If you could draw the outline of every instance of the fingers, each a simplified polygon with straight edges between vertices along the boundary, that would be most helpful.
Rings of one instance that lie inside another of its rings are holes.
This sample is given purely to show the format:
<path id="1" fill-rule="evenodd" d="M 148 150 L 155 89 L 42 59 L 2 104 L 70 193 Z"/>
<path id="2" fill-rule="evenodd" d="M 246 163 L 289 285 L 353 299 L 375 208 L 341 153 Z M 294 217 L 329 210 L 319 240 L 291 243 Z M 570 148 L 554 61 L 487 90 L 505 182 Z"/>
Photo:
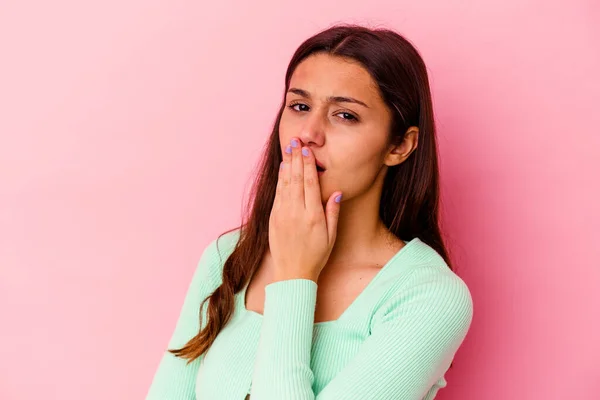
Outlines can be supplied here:
<path id="1" fill-rule="evenodd" d="M 292 149 L 290 145 L 286 145 L 283 152 L 282 157 L 282 161 L 280 165 L 278 180 L 276 188 L 276 195 L 274 201 L 274 207 L 279 208 L 285 202 L 286 204 L 290 196 L 289 190 L 288 189 L 290 185 L 291 173 L 290 174 L 291 169 Z"/>
<path id="2" fill-rule="evenodd" d="M 280 207 L 285 204 L 301 204 L 304 208 L 303 167 L 300 152 L 300 140 L 294 139 L 290 143 L 285 146 L 282 156 L 282 162 L 280 167 L 275 199 L 274 206 Z M 293 143 L 297 147 L 292 147 Z"/>
<path id="3" fill-rule="evenodd" d="M 291 142 L 285 146 L 282 156 L 283 161 L 280 168 L 275 201 L 275 206 L 279 207 L 284 204 L 295 205 L 314 212 L 323 211 L 319 179 L 314 155 L 308 147 L 302 147 L 300 140 L 296 138 L 292 138 Z"/>
<path id="4" fill-rule="evenodd" d="M 337 228 L 339 217 L 340 209 L 341 205 L 342 193 L 338 191 L 333 193 L 328 200 L 325 212 L 329 243 L 332 244 L 335 242 L 337 233 Z"/>
<path id="5" fill-rule="evenodd" d="M 291 159 L 290 184 L 289 192 L 291 203 L 304 207 L 304 164 L 302 158 L 300 141 L 296 138 L 292 138 L 291 143 L 292 152 Z"/>
<path id="6" fill-rule="evenodd" d="M 322 210 L 322 207 L 320 185 L 314 156 L 311 150 L 304 146 L 301 151 L 303 161 L 304 181 L 304 194 L 305 206 L 308 211 Z"/>

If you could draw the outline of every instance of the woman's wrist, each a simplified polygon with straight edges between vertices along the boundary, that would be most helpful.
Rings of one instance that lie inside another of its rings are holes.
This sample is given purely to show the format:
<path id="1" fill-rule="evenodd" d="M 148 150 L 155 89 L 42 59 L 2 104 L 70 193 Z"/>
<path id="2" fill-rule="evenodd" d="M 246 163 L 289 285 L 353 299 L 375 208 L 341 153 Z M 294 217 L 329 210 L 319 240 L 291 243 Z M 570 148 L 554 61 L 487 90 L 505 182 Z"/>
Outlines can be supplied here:
<path id="1" fill-rule="evenodd" d="M 278 282 L 281 281 L 297 279 L 308 279 L 313 281 L 318 284 L 318 277 L 311 274 L 305 273 L 276 273 L 275 275 L 272 283 Z"/>

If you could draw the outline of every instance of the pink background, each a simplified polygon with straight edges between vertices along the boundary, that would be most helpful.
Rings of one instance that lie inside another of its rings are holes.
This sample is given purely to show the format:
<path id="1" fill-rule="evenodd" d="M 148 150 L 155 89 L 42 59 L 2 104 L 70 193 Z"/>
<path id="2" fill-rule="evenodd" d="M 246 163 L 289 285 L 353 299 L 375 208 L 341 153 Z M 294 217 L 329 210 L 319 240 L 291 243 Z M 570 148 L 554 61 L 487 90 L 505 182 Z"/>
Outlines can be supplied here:
<path id="1" fill-rule="evenodd" d="M 0 399 L 143 399 L 172 330 L 199 255 L 209 240 L 238 222 L 249 179 L 279 105 L 287 62 L 300 41 L 340 20 L 391 27 L 406 35 L 420 50 L 429 68 L 438 125 L 442 167 L 444 225 L 460 274 L 471 288 L 475 304 L 474 323 L 447 376 L 449 384 L 437 397 L 444 400 L 600 399 L 600 210 L 600 132 L 600 52 L 599 5 L 595 0 L 547 1 L 316 1 L 286 2 L 80 1 L 12 1 L 0 4 L 0 387 Z"/>

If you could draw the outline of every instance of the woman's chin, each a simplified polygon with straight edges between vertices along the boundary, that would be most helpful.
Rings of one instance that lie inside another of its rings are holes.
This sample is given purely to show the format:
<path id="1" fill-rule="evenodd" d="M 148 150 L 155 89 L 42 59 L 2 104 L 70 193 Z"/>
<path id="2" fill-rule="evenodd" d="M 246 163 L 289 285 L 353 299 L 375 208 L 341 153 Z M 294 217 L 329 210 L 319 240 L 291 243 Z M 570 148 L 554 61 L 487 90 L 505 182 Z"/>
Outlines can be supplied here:
<path id="1" fill-rule="evenodd" d="M 333 186 L 331 181 L 325 181 L 321 178 L 319 182 L 320 184 L 321 199 L 323 204 L 326 204 L 327 202 L 334 192 L 338 191 L 339 189 L 332 190 L 331 187 L 336 185 L 334 184 Z"/>

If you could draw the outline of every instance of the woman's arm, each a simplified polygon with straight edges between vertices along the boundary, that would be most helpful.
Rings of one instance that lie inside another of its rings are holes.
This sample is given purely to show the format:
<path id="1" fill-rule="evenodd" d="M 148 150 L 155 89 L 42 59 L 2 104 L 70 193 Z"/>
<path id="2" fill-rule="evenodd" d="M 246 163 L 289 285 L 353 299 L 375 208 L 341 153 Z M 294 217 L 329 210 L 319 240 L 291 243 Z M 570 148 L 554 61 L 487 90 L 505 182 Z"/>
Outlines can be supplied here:
<path id="1" fill-rule="evenodd" d="M 199 321 L 200 303 L 218 287 L 220 276 L 220 263 L 215 239 L 204 249 L 192 278 L 174 331 L 168 344 L 168 349 L 181 348 L 193 337 L 199 332 Z M 199 366 L 203 356 L 196 359 L 188 365 L 187 360 L 179 358 L 166 350 L 159 364 L 145 400 L 190 400 L 195 399 L 195 382 Z M 203 311 L 205 316 L 207 301 Z M 219 242 L 219 248 L 222 249 L 223 245 Z M 206 316 L 202 322 L 206 324 Z"/>
<path id="2" fill-rule="evenodd" d="M 362 345 L 358 353 L 332 381 L 316 397 L 312 389 L 314 377 L 310 365 L 310 357 L 317 284 L 310 280 L 298 279 L 276 282 L 266 287 L 264 316 L 253 379 L 251 400 L 384 400 L 389 399 L 420 400 L 447 369 L 467 333 L 472 319 L 473 307 L 471 296 L 465 283 L 449 271 L 440 273 L 440 267 L 421 267 L 412 273 L 400 290 L 378 309 L 373 318 L 372 333 Z"/>

